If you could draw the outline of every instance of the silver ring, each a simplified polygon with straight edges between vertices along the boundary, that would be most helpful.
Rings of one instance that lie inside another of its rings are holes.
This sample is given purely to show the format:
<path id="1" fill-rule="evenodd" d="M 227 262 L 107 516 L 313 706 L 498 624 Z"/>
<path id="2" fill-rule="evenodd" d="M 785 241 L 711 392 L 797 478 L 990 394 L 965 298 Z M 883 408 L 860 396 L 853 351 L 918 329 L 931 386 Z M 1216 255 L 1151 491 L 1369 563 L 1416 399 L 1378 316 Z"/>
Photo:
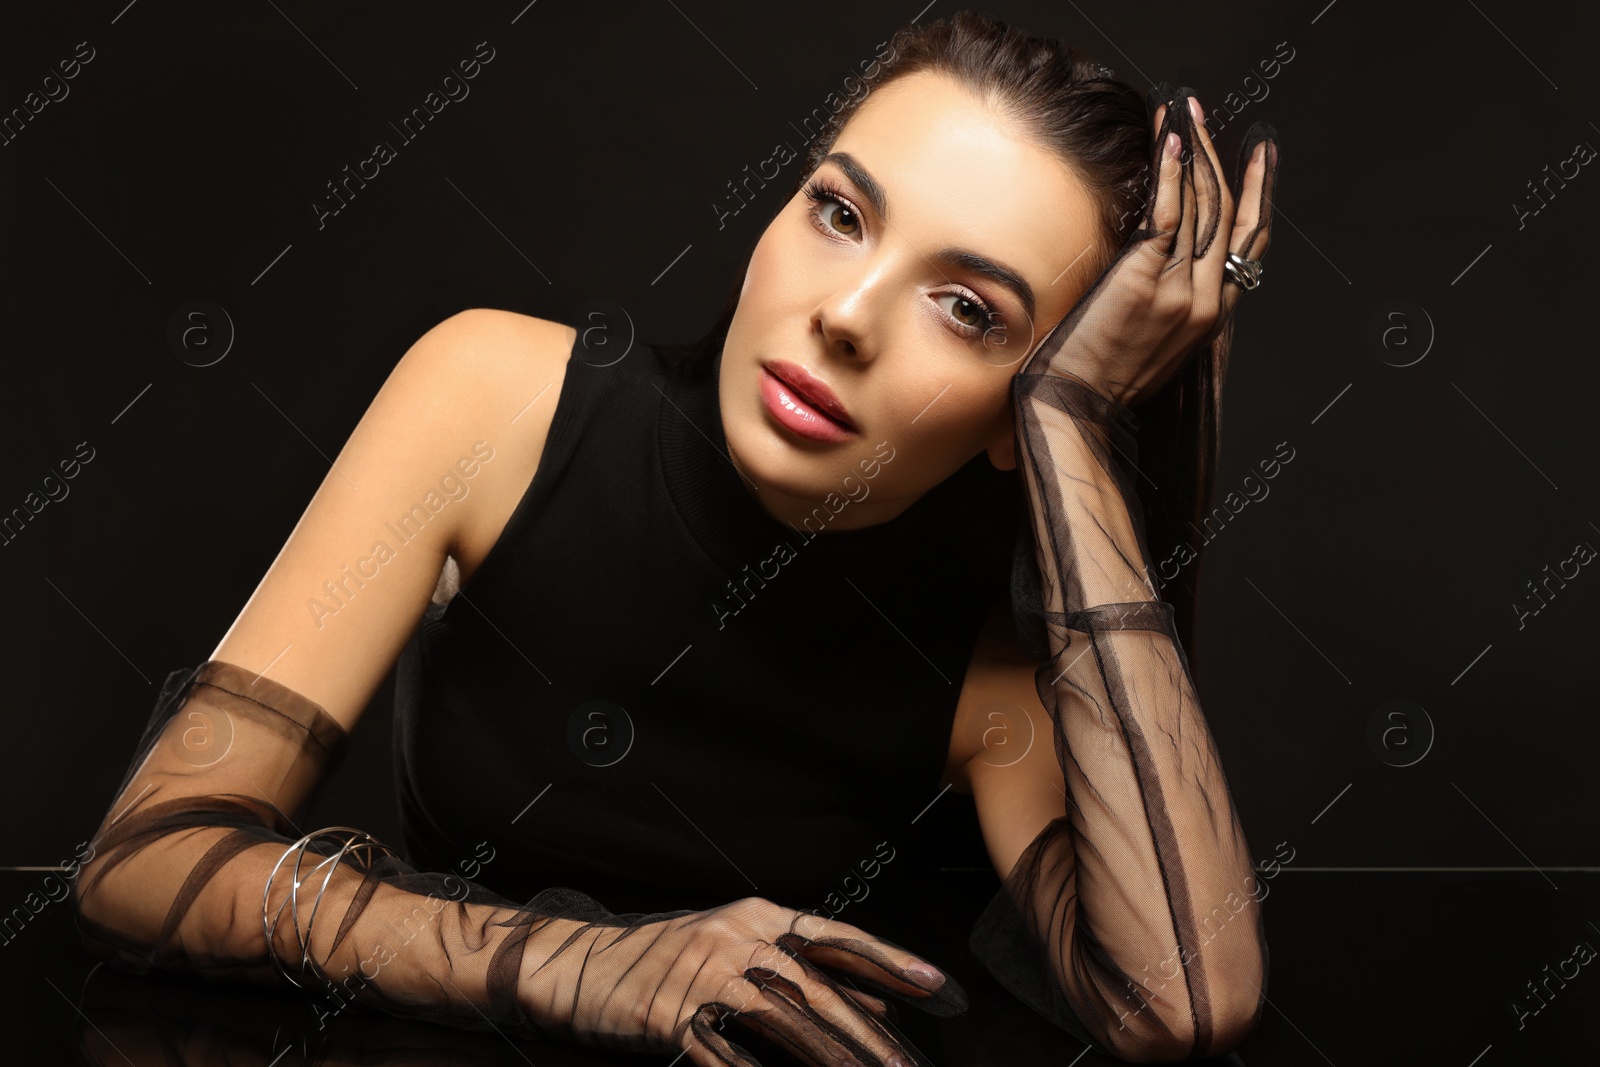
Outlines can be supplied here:
<path id="1" fill-rule="evenodd" d="M 1227 278 L 1235 282 L 1244 290 L 1250 290 L 1260 286 L 1260 278 L 1263 268 L 1261 261 L 1242 257 L 1230 251 L 1224 263 L 1224 267 Z"/>

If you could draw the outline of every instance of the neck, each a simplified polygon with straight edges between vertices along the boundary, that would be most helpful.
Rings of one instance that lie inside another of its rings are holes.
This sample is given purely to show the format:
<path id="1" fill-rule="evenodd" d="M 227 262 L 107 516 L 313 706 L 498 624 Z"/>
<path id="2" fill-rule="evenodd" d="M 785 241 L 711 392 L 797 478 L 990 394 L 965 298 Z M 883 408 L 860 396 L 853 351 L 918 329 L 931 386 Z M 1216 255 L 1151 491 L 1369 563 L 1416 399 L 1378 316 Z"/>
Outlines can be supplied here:
<path id="1" fill-rule="evenodd" d="M 870 484 L 858 478 L 852 480 L 855 486 L 853 494 L 844 484 L 819 499 L 789 495 L 771 486 L 759 483 L 729 448 L 728 453 L 742 485 L 767 515 L 801 532 L 810 533 L 859 529 L 885 523 L 899 516 L 920 499 L 921 495 L 891 498 L 873 491 Z"/>

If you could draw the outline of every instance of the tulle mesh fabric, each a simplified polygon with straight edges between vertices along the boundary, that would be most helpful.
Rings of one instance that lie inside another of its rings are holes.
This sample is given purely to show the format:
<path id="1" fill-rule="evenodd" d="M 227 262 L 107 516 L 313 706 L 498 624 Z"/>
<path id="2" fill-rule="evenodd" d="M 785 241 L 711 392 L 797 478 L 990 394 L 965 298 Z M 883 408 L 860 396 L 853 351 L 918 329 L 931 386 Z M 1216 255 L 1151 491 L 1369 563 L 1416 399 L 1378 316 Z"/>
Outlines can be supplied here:
<path id="1" fill-rule="evenodd" d="M 348 733 L 315 702 L 281 684 L 231 663 L 214 660 L 169 675 L 124 782 L 75 886 L 78 929 L 92 954 L 126 971 L 187 971 L 209 978 L 299 984 L 320 999 L 325 1018 L 353 1004 L 454 1026 L 638 1052 L 689 1052 L 689 1063 L 756 1064 L 729 1019 L 811 1063 L 912 1064 L 927 1061 L 894 1041 L 888 997 L 942 1016 L 966 1010 L 965 994 L 953 979 L 919 973 L 908 951 L 848 925 L 750 898 L 707 910 L 615 914 L 580 890 L 557 886 L 520 905 L 461 875 L 415 871 L 381 843 L 345 827 L 306 835 L 301 820 L 315 790 L 348 748 Z M 822 969 L 853 961 L 844 982 Z"/>
<path id="2" fill-rule="evenodd" d="M 553 886 L 520 905 L 461 875 L 415 871 L 383 844 L 345 827 L 309 836 L 302 820 L 315 790 L 347 751 L 348 733 L 311 698 L 235 664 L 214 660 L 169 675 L 75 888 L 78 928 L 91 953 L 123 969 L 188 971 L 211 978 L 304 985 L 335 1014 L 351 1004 L 448 1024 L 641 1052 L 681 1052 L 698 1064 L 755 1064 L 728 1021 L 747 1027 L 808 1063 L 926 1064 L 885 1026 L 891 998 L 941 1016 L 965 1010 L 965 994 L 953 979 L 918 972 L 910 952 L 858 929 L 751 898 L 706 911 L 614 914 L 580 890 Z M 1036 567 L 1017 602 L 1040 629 L 1050 660 L 1035 674 L 1069 792 L 1069 812 L 1036 835 L 974 927 L 969 945 L 986 967 L 1020 999 L 1069 1032 L 1128 1059 L 1175 1059 L 1223 1046 L 1255 1012 L 1266 970 L 1266 950 L 1246 846 L 1167 605 L 1155 594 L 1134 479 L 1136 416 L 1064 368 L 1078 330 L 1115 262 L 1015 376 L 1013 393 Z M 1172 107 L 1155 143 L 1172 127 L 1191 145 L 1188 109 Z M 1201 152 L 1184 180 L 1216 181 Z M 1270 126 L 1248 135 L 1241 162 Z M 1132 236 L 1122 255 L 1152 235 L 1144 228 Z M 1263 186 L 1263 221 L 1270 213 L 1271 179 Z M 1215 218 L 1200 229 L 1206 243 L 1216 235 Z"/>
<path id="3" fill-rule="evenodd" d="M 1144 241 L 1163 238 L 1149 222 L 1156 206 L 1152 196 L 1142 227 L 1013 378 L 1018 459 L 1031 522 L 1033 565 L 1015 569 L 1013 616 L 1044 662 L 1035 673 L 1036 690 L 1052 720 L 1056 754 L 1067 785 L 1068 813 L 1047 825 L 1028 846 L 971 932 L 969 947 L 1003 985 L 1056 1025 L 1110 1053 L 1138 1061 L 1210 1055 L 1235 1045 L 1254 1023 L 1264 992 L 1268 955 L 1250 856 L 1176 630 L 1172 605 L 1158 598 L 1137 489 L 1137 415 L 1072 372 L 1076 345 L 1102 324 L 1104 293 L 1121 263 Z M 1176 130 L 1184 146 L 1181 187 L 1218 182 L 1181 95 L 1163 83 L 1150 93 L 1149 110 L 1172 100 L 1154 144 Z M 1227 234 L 1218 234 L 1219 200 L 1195 221 L 1194 256 L 1225 255 Z M 1268 145 L 1258 224 L 1245 250 L 1269 219 L 1277 169 L 1275 145 Z M 1277 133 L 1260 122 L 1245 137 L 1233 179 L 1238 204 L 1244 170 L 1257 143 Z M 1231 344 L 1231 321 L 1210 344 Z"/>

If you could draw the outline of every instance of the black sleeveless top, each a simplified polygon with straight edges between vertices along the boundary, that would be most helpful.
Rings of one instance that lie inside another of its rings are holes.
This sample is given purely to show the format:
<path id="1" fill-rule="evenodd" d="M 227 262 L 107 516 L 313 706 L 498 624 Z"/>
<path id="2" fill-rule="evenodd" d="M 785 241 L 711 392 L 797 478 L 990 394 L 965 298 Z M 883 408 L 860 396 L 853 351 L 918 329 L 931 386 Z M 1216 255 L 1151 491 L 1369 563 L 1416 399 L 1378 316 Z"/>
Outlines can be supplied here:
<path id="1" fill-rule="evenodd" d="M 985 614 L 1005 590 L 1022 504 L 1015 471 L 997 471 L 982 452 L 891 521 L 856 530 L 827 529 L 828 506 L 800 530 L 765 513 L 727 458 L 718 397 L 719 355 L 697 367 L 672 369 L 647 345 L 609 366 L 593 365 L 575 342 L 537 473 L 478 572 L 449 601 L 431 605 L 397 664 L 395 758 L 406 860 L 421 870 L 457 872 L 519 902 L 552 885 L 580 889 L 617 913 L 710 907 L 751 895 L 828 915 L 867 871 L 922 862 L 929 806 L 960 804 L 940 786 L 960 687 Z M 841 920 L 866 920 L 869 910 L 852 904 Z"/>

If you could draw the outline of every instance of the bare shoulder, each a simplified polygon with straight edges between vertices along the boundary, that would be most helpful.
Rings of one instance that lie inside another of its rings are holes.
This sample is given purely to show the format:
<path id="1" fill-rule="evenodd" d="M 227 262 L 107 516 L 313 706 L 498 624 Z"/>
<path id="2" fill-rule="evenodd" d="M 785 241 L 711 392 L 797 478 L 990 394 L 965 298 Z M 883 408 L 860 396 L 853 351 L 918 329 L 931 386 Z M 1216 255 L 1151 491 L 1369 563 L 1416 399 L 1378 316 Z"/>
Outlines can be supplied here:
<path id="1" fill-rule="evenodd" d="M 450 557 L 465 572 L 486 554 L 537 468 L 576 332 L 560 324 L 507 312 L 472 308 L 429 328 L 398 360 L 327 472 L 286 542 L 210 658 L 266 674 L 318 704 L 348 730 L 352 729 L 421 617 Z"/>
<path id="2" fill-rule="evenodd" d="M 440 388 L 458 408 L 455 417 L 473 428 L 481 462 L 450 551 L 465 584 L 489 553 L 537 472 L 576 337 L 576 329 L 563 323 L 504 310 L 477 308 L 463 311 L 440 323 L 417 344 L 428 366 L 423 378 L 454 383 Z"/>
<path id="3" fill-rule="evenodd" d="M 474 410 L 456 412 L 463 415 L 481 413 L 496 417 L 510 399 L 501 391 L 531 381 L 546 382 L 553 374 L 560 381 L 577 332 L 572 326 L 533 316 L 497 309 L 475 308 L 458 312 L 434 326 L 417 341 L 403 359 L 418 366 L 416 378 L 433 380 L 429 383 L 457 403 L 475 404 Z M 465 389 L 452 388 L 452 383 L 461 384 Z"/>

